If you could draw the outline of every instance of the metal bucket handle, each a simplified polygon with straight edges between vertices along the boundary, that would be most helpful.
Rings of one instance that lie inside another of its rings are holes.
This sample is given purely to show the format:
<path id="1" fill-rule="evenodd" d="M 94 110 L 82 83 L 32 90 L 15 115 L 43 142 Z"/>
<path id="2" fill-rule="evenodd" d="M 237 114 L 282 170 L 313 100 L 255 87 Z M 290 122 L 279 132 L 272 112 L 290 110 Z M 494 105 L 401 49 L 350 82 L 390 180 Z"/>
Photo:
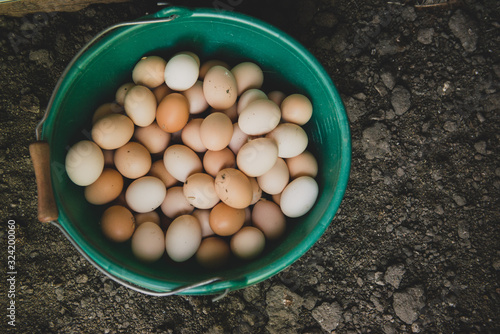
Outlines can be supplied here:
<path id="1" fill-rule="evenodd" d="M 66 237 L 80 253 L 84 257 L 95 267 L 101 272 L 114 281 L 133 290 L 147 295 L 156 296 L 166 296 L 175 295 L 189 290 L 198 287 L 210 284 L 224 279 L 220 277 L 215 277 L 192 284 L 181 286 L 173 290 L 161 292 L 148 289 L 132 284 L 124 280 L 109 273 L 86 254 L 63 227 L 58 223 L 58 211 L 54 196 L 51 179 L 50 168 L 50 150 L 49 145 L 46 141 L 42 140 L 41 131 L 51 109 L 55 98 L 62 83 L 68 72 L 84 52 L 98 40 L 111 31 L 121 27 L 161 23 L 169 22 L 179 17 L 178 13 L 164 17 L 134 21 L 124 22 L 113 25 L 100 32 L 89 41 L 82 48 L 72 59 L 60 77 L 50 99 L 43 117 L 38 124 L 36 128 L 36 142 L 32 143 L 29 148 L 32 161 L 34 168 L 37 185 L 38 201 L 38 221 L 45 223 L 50 223 L 59 228 Z M 230 291 L 227 288 L 222 294 L 213 298 L 213 302 L 222 298 Z"/>

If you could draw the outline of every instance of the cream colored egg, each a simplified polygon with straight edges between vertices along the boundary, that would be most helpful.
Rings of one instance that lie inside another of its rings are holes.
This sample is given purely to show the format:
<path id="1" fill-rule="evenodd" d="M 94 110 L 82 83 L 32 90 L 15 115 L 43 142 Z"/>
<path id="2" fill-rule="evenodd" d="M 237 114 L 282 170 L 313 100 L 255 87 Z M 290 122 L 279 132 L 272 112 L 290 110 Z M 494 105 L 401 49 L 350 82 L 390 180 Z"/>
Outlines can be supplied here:
<path id="1" fill-rule="evenodd" d="M 242 94 L 241 95 L 237 103 L 237 115 L 241 114 L 242 110 L 246 108 L 248 104 L 254 101 L 261 99 L 267 100 L 268 98 L 266 94 L 262 91 L 254 88 L 255 89 L 250 89 L 246 91 Z"/>
<path id="2" fill-rule="evenodd" d="M 138 213 L 143 213 L 152 211 L 158 208 L 164 201 L 167 191 L 163 182 L 158 178 L 151 176 L 144 176 L 133 181 L 128 187 L 125 194 L 126 201 L 129 208 Z"/>
<path id="3" fill-rule="evenodd" d="M 153 89 L 152 91 L 155 96 L 158 105 L 160 103 L 163 98 L 173 92 L 164 82 L 163 84 Z"/>
<path id="4" fill-rule="evenodd" d="M 135 125 L 144 127 L 150 125 L 155 119 L 156 115 L 157 103 L 156 98 L 152 91 L 148 88 L 141 85 L 137 85 L 132 87 L 126 95 L 124 101 L 124 106 L 126 114 L 131 118 Z"/>
<path id="5" fill-rule="evenodd" d="M 292 123 L 283 123 L 279 125 L 274 130 L 268 133 L 266 137 L 271 138 L 275 140 L 278 146 L 279 151 L 278 156 L 282 158 L 289 158 L 294 157 L 304 152 L 307 147 L 308 143 L 308 137 L 305 131 L 299 125 Z"/>
<path id="6" fill-rule="evenodd" d="M 308 212 L 314 205 L 318 196 L 319 190 L 318 184 L 316 182 L 312 177 L 306 176 L 301 176 L 289 183 L 281 193 L 280 204 L 281 209 L 284 214 L 289 217 L 294 218 L 302 216 Z"/>
<path id="7" fill-rule="evenodd" d="M 119 87 L 115 93 L 115 102 L 123 106 L 125 97 L 131 88 L 135 86 L 135 83 L 131 82 L 126 82 L 128 83 L 123 84 Z"/>
<path id="8" fill-rule="evenodd" d="M 208 151 L 204 154 L 203 159 L 203 166 L 206 172 L 207 173 L 215 178 L 219 171 L 225 168 L 236 168 L 236 159 L 234 153 L 227 147 L 223 149 L 218 151 Z"/>
<path id="9" fill-rule="evenodd" d="M 259 89 L 262 85 L 264 80 L 264 75 L 262 70 L 257 64 L 250 62 L 244 62 L 234 66 L 231 70 L 236 80 L 238 89 L 238 94 L 241 95 L 245 91 L 249 89 L 255 88 Z"/>
<path id="10" fill-rule="evenodd" d="M 164 81 L 164 74 L 166 65 L 166 61 L 162 58 L 158 56 L 148 56 L 140 59 L 138 63 L 134 67 L 132 73 L 132 78 L 135 84 L 143 85 L 149 88 L 154 88 L 160 86 Z"/>
<path id="11" fill-rule="evenodd" d="M 248 207 L 252 201 L 253 195 L 253 191 L 251 183 L 247 176 L 239 170 L 232 168 L 225 168 L 218 173 L 215 179 L 215 190 L 222 202 L 234 208 L 241 209 Z"/>
<path id="12" fill-rule="evenodd" d="M 223 113 L 219 112 L 215 112 L 208 115 L 202 122 L 200 126 L 200 137 L 203 144 L 208 150 L 218 151 L 224 149 L 228 145 L 231 140 L 233 131 L 233 125 L 231 121 L 228 116 Z"/>
<path id="13" fill-rule="evenodd" d="M 318 164 L 316 159 L 312 153 L 308 151 L 304 151 L 304 152 L 294 157 L 286 159 L 286 162 L 289 170 L 290 176 L 292 179 L 296 178 L 300 176 L 310 176 L 314 178 L 317 176 L 318 170 Z"/>
<path id="14" fill-rule="evenodd" d="M 192 87 L 182 93 L 187 99 L 189 103 L 189 114 L 199 114 L 206 110 L 209 106 L 205 98 L 203 91 L 203 82 L 198 80 Z"/>
<path id="15" fill-rule="evenodd" d="M 227 69 L 229 66 L 226 62 L 219 60 L 212 59 L 205 62 L 201 65 L 199 73 L 199 77 L 202 81 L 208 71 L 208 70 L 214 66 L 218 65 L 223 67 Z"/>
<path id="16" fill-rule="evenodd" d="M 93 141 L 102 148 L 108 150 L 114 150 L 124 145 L 132 138 L 134 131 L 134 124 L 130 118 L 121 114 L 110 114 L 103 117 L 94 124 L 91 131 L 91 136 Z"/>
<path id="17" fill-rule="evenodd" d="M 280 121 L 281 116 L 280 107 L 270 100 L 266 99 L 258 99 L 251 102 L 241 112 L 238 119 L 238 123 L 241 130 L 248 135 L 264 135 L 276 128 Z"/>
<path id="18" fill-rule="evenodd" d="M 149 125 L 145 127 L 137 127 L 134 132 L 134 138 L 139 142 L 146 147 L 151 154 L 161 153 L 166 149 L 170 142 L 171 134 L 162 130 L 155 121 Z"/>
<path id="19" fill-rule="evenodd" d="M 248 142 L 241 147 L 237 155 L 237 167 L 248 176 L 253 177 L 257 177 L 263 175 L 273 167 L 278 159 L 278 147 L 275 141 L 270 138 L 256 138 Z"/>
<path id="20" fill-rule="evenodd" d="M 234 123 L 233 126 L 233 134 L 228 146 L 232 151 L 235 154 L 237 154 L 239 150 L 248 140 L 249 136 L 241 130 L 238 124 L 239 123 Z"/>
<path id="21" fill-rule="evenodd" d="M 152 161 L 149 151 L 141 144 L 134 142 L 129 142 L 115 151 L 114 160 L 115 167 L 122 175 L 130 179 L 135 179 L 147 174 L 151 167 Z"/>
<path id="22" fill-rule="evenodd" d="M 245 226 L 232 237 L 230 243 L 230 247 L 234 255 L 235 255 L 239 258 L 246 260 L 251 260 L 257 258 L 263 251 L 265 247 L 265 237 L 263 233 L 258 228 L 250 226 Z"/>
<path id="23" fill-rule="evenodd" d="M 159 226 L 160 226 L 161 220 L 160 215 L 155 211 L 151 211 L 147 212 L 141 213 L 136 213 L 134 214 L 136 225 L 137 226 L 138 226 L 146 222 L 151 222 Z"/>
<path id="24" fill-rule="evenodd" d="M 175 144 L 168 147 L 165 151 L 163 158 L 166 170 L 175 178 L 181 182 L 185 182 L 188 176 L 198 172 L 201 172 L 203 168 L 202 163 L 200 159 L 196 153 L 188 147 L 184 145 Z"/>
<path id="25" fill-rule="evenodd" d="M 172 260 L 176 262 L 184 262 L 193 256 L 197 251 L 201 243 L 202 238 L 200 225 L 197 219 L 191 215 L 183 215 L 176 218 L 170 225 L 166 233 L 165 240 L 166 249 L 167 253 Z"/>
<path id="26" fill-rule="evenodd" d="M 202 236 L 203 238 L 214 235 L 214 231 L 211 229 L 209 221 L 210 209 L 195 209 L 192 213 L 193 216 L 197 218 L 200 224 L 202 232 Z"/>
<path id="27" fill-rule="evenodd" d="M 179 181 L 172 176 L 166 169 L 163 160 L 158 160 L 153 162 L 151 167 L 148 173 L 148 175 L 156 177 L 163 181 L 164 185 L 165 183 L 166 188 L 169 188 L 173 186 L 179 182 Z"/>
<path id="28" fill-rule="evenodd" d="M 263 191 L 269 194 L 273 195 L 281 193 L 288 183 L 289 179 L 289 171 L 286 162 L 282 158 L 278 158 L 275 164 L 271 169 L 261 176 L 257 177 L 258 184 Z"/>
<path id="29" fill-rule="evenodd" d="M 124 109 L 122 105 L 121 105 L 116 102 L 108 102 L 110 103 L 105 103 L 99 106 L 94 113 L 92 118 L 92 122 L 94 125 L 96 121 L 107 115 L 112 114 L 123 113 Z"/>
<path id="30" fill-rule="evenodd" d="M 281 237 L 284 233 L 286 229 L 286 219 L 284 215 L 281 210 L 280 206 L 273 202 L 268 200 L 262 199 L 255 204 L 252 210 L 252 224 L 263 232 L 265 236 L 268 240 L 275 240 Z"/>
<path id="31" fill-rule="evenodd" d="M 95 182 L 101 174 L 104 168 L 104 157 L 101 149 L 93 141 L 83 140 L 78 142 L 71 147 L 68 152 L 65 159 L 65 168 L 68 176 L 72 182 L 80 186 L 87 186 Z"/>
<path id="32" fill-rule="evenodd" d="M 223 110 L 229 108 L 235 104 L 238 94 L 236 81 L 233 74 L 228 69 L 218 65 L 215 65 L 208 70 L 203 81 L 203 89 L 206 100 L 210 106 L 216 109 Z"/>
<path id="33" fill-rule="evenodd" d="M 187 200 L 190 204 L 196 208 L 201 209 L 209 209 L 215 206 L 220 200 L 215 190 L 215 185 L 213 177 L 207 174 L 203 173 L 196 173 L 189 176 L 183 186 L 183 192 Z"/>
<path id="34" fill-rule="evenodd" d="M 207 151 L 207 149 L 201 140 L 200 132 L 200 128 L 204 118 L 195 118 L 190 120 L 182 130 L 181 134 L 181 138 L 183 143 L 194 151 L 200 153 Z"/>
<path id="35" fill-rule="evenodd" d="M 175 91 L 183 91 L 187 90 L 193 86 L 198 79 L 199 73 L 199 65 L 196 59 L 190 55 L 185 53 L 179 53 L 168 60 L 165 68 L 164 77 L 165 82 L 167 86 L 171 89 Z"/>
<path id="36" fill-rule="evenodd" d="M 262 190 L 259 185 L 256 177 L 249 177 L 250 183 L 251 181 L 253 195 L 252 196 L 252 200 L 250 204 L 252 205 L 256 203 L 262 196 Z"/>
<path id="37" fill-rule="evenodd" d="M 165 237 L 163 231 L 160 226 L 152 222 L 145 222 L 136 228 L 131 240 L 131 245 L 132 251 L 135 257 L 144 262 L 151 263 L 160 259 L 165 252 Z"/>
<path id="38" fill-rule="evenodd" d="M 223 113 L 227 115 L 231 120 L 232 123 L 237 122 L 238 117 L 237 108 L 237 103 L 234 104 L 234 105 L 226 109 L 222 110 L 217 110 L 212 108 L 210 111 L 210 113 L 218 111 Z"/>
<path id="39" fill-rule="evenodd" d="M 189 203 L 184 195 L 183 188 L 182 186 L 175 186 L 167 189 L 167 193 L 163 202 L 160 207 L 162 212 L 168 217 L 173 219 L 181 215 L 188 214 L 194 211 L 194 207 Z"/>

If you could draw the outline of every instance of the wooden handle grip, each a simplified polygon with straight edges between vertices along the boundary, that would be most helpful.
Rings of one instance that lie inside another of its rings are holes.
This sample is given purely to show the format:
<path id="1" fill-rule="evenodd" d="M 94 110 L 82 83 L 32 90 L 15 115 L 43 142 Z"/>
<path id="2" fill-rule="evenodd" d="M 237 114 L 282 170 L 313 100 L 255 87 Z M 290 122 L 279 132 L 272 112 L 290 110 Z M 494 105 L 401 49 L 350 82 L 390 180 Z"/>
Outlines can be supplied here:
<path id="1" fill-rule="evenodd" d="M 38 198 L 38 218 L 40 222 L 49 222 L 57 220 L 58 216 L 58 211 L 55 200 L 51 181 L 50 166 L 50 149 L 47 142 L 40 141 L 30 144 L 29 149 L 34 168 L 37 186 Z"/>

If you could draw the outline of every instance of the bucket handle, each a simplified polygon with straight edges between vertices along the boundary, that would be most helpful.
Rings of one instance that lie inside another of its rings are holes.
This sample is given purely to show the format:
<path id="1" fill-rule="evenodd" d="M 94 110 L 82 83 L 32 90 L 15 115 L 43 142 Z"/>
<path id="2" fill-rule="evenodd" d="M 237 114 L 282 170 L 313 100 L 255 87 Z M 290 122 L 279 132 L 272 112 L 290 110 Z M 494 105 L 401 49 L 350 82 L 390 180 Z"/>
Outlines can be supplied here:
<path id="1" fill-rule="evenodd" d="M 113 25 L 107 28 L 99 33 L 83 46 L 70 62 L 60 77 L 53 92 L 46 109 L 44 115 L 36 127 L 36 141 L 30 144 L 29 149 L 34 169 L 37 184 L 38 204 L 38 218 L 40 222 L 50 223 L 58 227 L 65 236 L 79 252 L 89 262 L 102 273 L 114 281 L 130 289 L 143 294 L 160 297 L 175 295 L 192 289 L 210 284 L 224 279 L 220 277 L 215 277 L 195 283 L 186 285 L 167 291 L 160 292 L 148 289 L 132 284 L 125 280 L 111 274 L 103 268 L 87 254 L 83 250 L 74 240 L 64 228 L 58 223 L 58 210 L 53 191 L 50 170 L 50 147 L 47 141 L 42 140 L 42 128 L 52 107 L 55 97 L 61 85 L 69 70 L 85 51 L 98 40 L 111 31 L 122 27 L 149 24 L 170 22 L 180 16 L 177 14 L 173 14 L 167 17 L 163 17 L 146 20 L 124 22 Z M 230 289 L 225 289 L 222 294 L 213 298 L 214 302 L 226 296 Z"/>

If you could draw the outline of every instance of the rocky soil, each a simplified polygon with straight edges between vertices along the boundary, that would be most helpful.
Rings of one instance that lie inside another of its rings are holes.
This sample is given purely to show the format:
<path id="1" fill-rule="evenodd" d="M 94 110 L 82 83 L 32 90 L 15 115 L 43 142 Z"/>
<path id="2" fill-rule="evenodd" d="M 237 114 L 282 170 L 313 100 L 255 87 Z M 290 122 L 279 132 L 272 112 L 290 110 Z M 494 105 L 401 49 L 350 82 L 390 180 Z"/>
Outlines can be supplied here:
<path id="1" fill-rule="evenodd" d="M 211 297 L 178 296 L 162 298 L 143 295 L 116 284 L 90 265 L 54 226 L 37 223 L 35 180 L 28 149 L 53 89 L 65 66 L 86 41 L 111 24 L 140 17 L 159 9 L 153 0 L 109 5 L 94 5 L 73 13 L 39 13 L 20 18 L 0 17 L 0 162 L 1 267 L 3 271 L 1 333 L 427 333 L 498 333 L 500 329 L 500 159 L 500 5 L 496 0 L 432 1 L 331 0 L 281 1 L 215 1 L 172 1 L 190 6 L 216 6 L 253 15 L 284 30 L 304 44 L 326 68 L 341 93 L 351 122 L 353 155 L 350 183 L 339 211 L 323 237 L 298 261 L 281 273 L 257 285 L 231 293 L 215 303 Z M 16 327 L 8 325 L 6 277 L 8 271 L 8 220 L 16 225 Z"/>

